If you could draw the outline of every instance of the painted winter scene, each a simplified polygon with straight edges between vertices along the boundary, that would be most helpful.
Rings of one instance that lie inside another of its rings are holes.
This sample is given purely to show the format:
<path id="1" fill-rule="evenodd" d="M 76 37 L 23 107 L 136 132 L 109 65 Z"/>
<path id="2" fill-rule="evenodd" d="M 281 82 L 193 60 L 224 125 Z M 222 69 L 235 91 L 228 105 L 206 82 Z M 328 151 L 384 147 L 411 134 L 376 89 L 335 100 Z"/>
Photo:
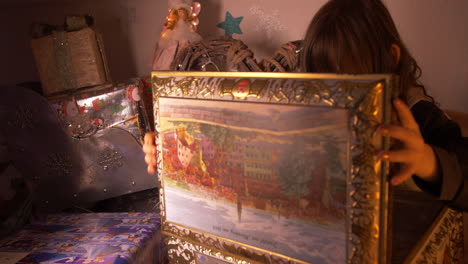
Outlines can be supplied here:
<path id="1" fill-rule="evenodd" d="M 312 264 L 344 263 L 346 256 L 346 183 L 348 136 L 348 110 L 334 108 L 257 103 L 251 102 L 227 102 L 173 98 L 159 98 L 160 145 L 162 149 L 162 173 L 165 193 L 166 217 L 167 221 L 222 237 Z"/>

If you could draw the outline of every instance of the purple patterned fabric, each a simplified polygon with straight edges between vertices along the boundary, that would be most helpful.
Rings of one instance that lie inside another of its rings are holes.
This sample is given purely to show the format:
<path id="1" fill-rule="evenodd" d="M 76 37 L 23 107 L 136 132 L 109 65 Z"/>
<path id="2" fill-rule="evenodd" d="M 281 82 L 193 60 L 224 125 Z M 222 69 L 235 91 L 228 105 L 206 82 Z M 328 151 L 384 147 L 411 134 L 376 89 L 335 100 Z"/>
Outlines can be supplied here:
<path id="1" fill-rule="evenodd" d="M 70 263 L 83 264 L 90 263 L 113 264 L 148 263 L 158 263 L 160 258 L 160 218 L 158 214 L 150 213 L 92 213 L 88 214 L 56 214 L 50 215 L 43 221 L 29 225 L 16 234 L 0 241 L 0 252 L 22 252 L 29 252 L 29 254 L 17 263 L 19 264 L 30 263 Z"/>

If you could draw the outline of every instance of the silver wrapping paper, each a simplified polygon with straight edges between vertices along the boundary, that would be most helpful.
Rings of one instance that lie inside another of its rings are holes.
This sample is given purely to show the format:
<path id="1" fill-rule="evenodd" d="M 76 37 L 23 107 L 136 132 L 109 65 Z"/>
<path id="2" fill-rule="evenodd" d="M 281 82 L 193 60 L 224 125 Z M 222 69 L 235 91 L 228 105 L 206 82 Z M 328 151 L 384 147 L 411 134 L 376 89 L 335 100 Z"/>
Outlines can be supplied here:
<path id="1" fill-rule="evenodd" d="M 5 146 L 1 149 L 27 181 L 33 193 L 33 203 L 42 212 L 52 212 L 75 205 L 84 205 L 101 200 L 156 187 L 157 183 L 155 178 L 147 173 L 140 141 L 147 128 L 147 118 L 139 100 L 138 81 L 128 83 L 90 89 L 52 99 L 48 101 L 43 97 L 29 90 L 18 87 L 0 87 L 0 119 L 3 124 L 0 131 Z"/>

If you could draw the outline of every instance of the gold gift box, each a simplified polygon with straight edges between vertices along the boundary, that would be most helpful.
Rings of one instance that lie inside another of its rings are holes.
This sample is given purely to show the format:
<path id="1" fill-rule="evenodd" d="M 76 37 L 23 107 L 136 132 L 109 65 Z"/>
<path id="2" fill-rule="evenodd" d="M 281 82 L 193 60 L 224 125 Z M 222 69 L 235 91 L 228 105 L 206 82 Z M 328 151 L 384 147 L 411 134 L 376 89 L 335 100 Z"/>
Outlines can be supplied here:
<path id="1" fill-rule="evenodd" d="M 32 49 L 42 86 L 43 94 L 49 95 L 72 89 L 103 84 L 111 81 L 110 78 L 102 40 L 101 36 L 90 27 L 76 31 L 69 32 L 65 31 L 55 31 L 49 35 L 34 39 L 31 42 Z"/>

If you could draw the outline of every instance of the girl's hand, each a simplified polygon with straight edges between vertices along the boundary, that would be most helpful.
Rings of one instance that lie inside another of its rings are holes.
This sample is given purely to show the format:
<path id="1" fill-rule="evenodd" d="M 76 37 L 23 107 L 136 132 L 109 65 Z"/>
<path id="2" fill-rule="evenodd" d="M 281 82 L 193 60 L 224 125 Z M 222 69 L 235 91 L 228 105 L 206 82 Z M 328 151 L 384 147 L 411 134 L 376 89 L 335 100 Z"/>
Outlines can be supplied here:
<path id="1" fill-rule="evenodd" d="M 399 140 L 403 143 L 403 147 L 399 149 L 387 151 L 383 151 L 378 154 L 381 159 L 401 163 L 400 171 L 391 177 L 391 185 L 398 185 L 414 175 L 428 182 L 435 182 L 438 178 L 438 164 L 433 150 L 431 146 L 425 143 L 420 131 L 419 127 L 414 118 L 409 108 L 404 102 L 399 99 L 394 99 L 393 104 L 401 125 L 382 125 L 378 128 L 378 132 L 382 135 L 391 137 Z"/>
<path id="2" fill-rule="evenodd" d="M 153 132 L 149 132 L 145 134 L 143 147 L 143 151 L 145 154 L 145 161 L 148 165 L 148 173 L 152 174 L 156 171 L 157 165 L 156 149 L 155 140 L 155 135 Z"/>

